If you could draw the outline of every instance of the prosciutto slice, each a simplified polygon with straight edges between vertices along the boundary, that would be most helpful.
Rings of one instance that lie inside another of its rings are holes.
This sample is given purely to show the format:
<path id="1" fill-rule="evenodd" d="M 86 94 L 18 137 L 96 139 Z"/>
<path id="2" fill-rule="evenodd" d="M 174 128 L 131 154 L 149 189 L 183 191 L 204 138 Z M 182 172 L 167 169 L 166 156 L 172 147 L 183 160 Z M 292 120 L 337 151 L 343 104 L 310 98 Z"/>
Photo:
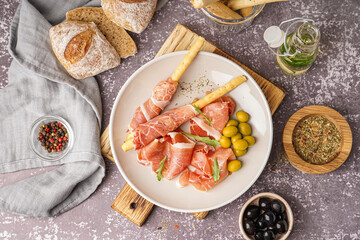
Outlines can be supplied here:
<path id="1" fill-rule="evenodd" d="M 225 148 L 220 147 L 216 149 L 210 146 L 206 145 L 197 145 L 195 147 L 191 162 L 192 170 L 188 168 L 185 169 L 180 176 L 179 181 L 180 186 L 186 187 L 191 184 L 197 189 L 201 191 L 207 191 L 211 189 L 216 185 L 223 181 L 228 175 L 227 165 L 228 161 L 236 158 L 233 152 L 230 148 L 225 149 Z M 220 171 L 220 179 L 216 182 L 214 182 L 212 165 L 214 165 L 214 160 L 216 156 Z"/>
<path id="2" fill-rule="evenodd" d="M 194 117 L 198 114 L 192 105 L 186 105 L 181 107 L 169 110 L 145 123 L 139 125 L 133 132 L 134 138 L 133 143 L 135 150 L 137 150 L 147 145 L 157 138 L 164 136 L 170 132 L 171 132 L 178 128 L 180 125 Z"/>
<path id="3" fill-rule="evenodd" d="M 217 100 L 201 109 L 202 113 L 209 119 L 211 119 L 211 127 L 206 120 L 200 115 L 190 120 L 191 125 L 190 130 L 192 134 L 204 137 L 207 136 L 211 137 L 211 138 L 219 140 L 220 139 L 222 130 L 225 126 L 229 119 L 229 116 L 234 112 L 235 106 L 235 102 L 229 97 L 222 97 Z"/>
<path id="4" fill-rule="evenodd" d="M 147 101 L 137 108 L 130 124 L 130 131 L 137 128 L 141 124 L 146 122 L 155 117 L 159 115 L 159 114 L 169 103 L 177 88 L 178 83 L 174 81 L 169 77 L 166 81 L 162 81 L 157 84 L 154 88 L 152 92 L 152 96 Z"/>
<path id="5" fill-rule="evenodd" d="M 167 156 L 166 160 L 164 164 L 166 168 L 161 172 L 166 179 L 171 180 L 177 176 L 185 169 L 190 165 L 192 159 L 193 151 L 195 143 L 182 134 L 178 132 L 172 132 L 160 139 L 156 139 L 149 144 L 137 151 L 138 159 L 139 163 L 145 165 L 152 164 L 152 169 L 154 172 L 160 167 L 159 162 L 166 156 Z"/>

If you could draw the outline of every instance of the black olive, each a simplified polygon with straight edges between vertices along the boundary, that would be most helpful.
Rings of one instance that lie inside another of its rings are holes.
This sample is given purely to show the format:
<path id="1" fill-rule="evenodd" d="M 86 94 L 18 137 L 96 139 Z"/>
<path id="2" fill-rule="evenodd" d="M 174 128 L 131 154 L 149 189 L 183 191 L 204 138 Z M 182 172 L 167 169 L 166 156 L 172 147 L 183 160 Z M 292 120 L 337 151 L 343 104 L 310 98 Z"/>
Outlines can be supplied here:
<path id="1" fill-rule="evenodd" d="M 276 217 L 274 213 L 270 211 L 266 211 L 263 215 L 263 218 L 267 225 L 268 226 L 270 226 L 274 224 L 276 220 Z"/>
<path id="2" fill-rule="evenodd" d="M 257 206 L 252 205 L 247 207 L 244 213 L 244 217 L 250 219 L 256 219 L 260 214 L 260 208 Z"/>
<path id="3" fill-rule="evenodd" d="M 261 215 L 256 219 L 255 223 L 255 227 L 258 229 L 263 229 L 267 227 L 268 226 L 267 223 L 264 218 L 264 214 Z"/>
<path id="4" fill-rule="evenodd" d="M 270 225 L 272 226 L 268 226 L 267 230 L 269 230 L 273 232 L 275 235 L 277 233 L 276 226 L 274 225 Z"/>
<path id="5" fill-rule="evenodd" d="M 263 231 L 259 230 L 261 231 L 256 231 L 254 236 L 255 238 L 255 240 L 264 240 L 264 231 Z"/>
<path id="6" fill-rule="evenodd" d="M 265 211 L 270 209 L 271 205 L 271 200 L 269 198 L 263 197 L 265 198 L 260 198 L 259 201 L 259 205 L 261 209 Z"/>
<path id="7" fill-rule="evenodd" d="M 263 239 L 266 240 L 273 240 L 275 239 L 275 235 L 273 231 L 269 230 L 266 230 L 263 234 Z"/>
<path id="8" fill-rule="evenodd" d="M 276 228 L 277 233 L 286 233 L 288 229 L 288 225 L 286 221 L 284 220 L 280 220 L 282 221 L 278 221 L 275 226 Z"/>
<path id="9" fill-rule="evenodd" d="M 278 214 L 277 215 L 277 220 L 287 220 L 287 216 L 286 212 Z"/>
<path id="10" fill-rule="evenodd" d="M 255 231 L 255 225 L 253 221 L 248 219 L 244 219 L 243 225 L 245 232 L 249 235 L 254 235 Z"/>
<path id="11" fill-rule="evenodd" d="M 273 212 L 278 213 L 283 213 L 285 211 L 285 207 L 283 203 L 278 200 L 273 200 L 271 203 L 271 210 L 272 208 Z"/>

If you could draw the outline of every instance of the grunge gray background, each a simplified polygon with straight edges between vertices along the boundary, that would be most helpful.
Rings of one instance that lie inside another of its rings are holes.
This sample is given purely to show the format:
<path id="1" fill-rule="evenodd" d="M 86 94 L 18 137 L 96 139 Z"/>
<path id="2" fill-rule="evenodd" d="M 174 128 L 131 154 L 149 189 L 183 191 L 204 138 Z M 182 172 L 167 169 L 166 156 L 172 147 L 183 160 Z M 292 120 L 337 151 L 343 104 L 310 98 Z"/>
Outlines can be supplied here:
<path id="1" fill-rule="evenodd" d="M 103 104 L 103 131 L 108 124 L 112 106 L 119 91 L 127 79 L 140 67 L 152 59 L 176 24 L 181 23 L 213 43 L 266 78 L 285 89 L 287 95 L 273 117 L 274 127 L 274 142 L 272 152 L 265 170 L 253 186 L 242 196 L 226 206 L 210 212 L 206 219 L 200 221 L 189 214 L 169 211 L 156 206 L 145 224 L 140 228 L 109 207 L 125 183 L 120 173 L 111 161 L 106 160 L 106 176 L 102 184 L 90 198 L 74 209 L 57 217 L 40 219 L 24 217 L 0 212 L 0 239 L 199 239 L 242 239 L 238 224 L 238 216 L 243 203 L 254 194 L 266 191 L 274 192 L 284 197 L 290 204 L 294 212 L 295 224 L 289 239 L 360 239 L 360 169 L 359 165 L 360 135 L 360 64 L 359 57 L 360 45 L 359 22 L 360 2 L 356 0 L 337 1 L 333 0 L 290 0 L 290 2 L 274 3 L 266 5 L 263 11 L 254 21 L 252 26 L 241 33 L 233 34 L 221 34 L 205 25 L 204 16 L 200 10 L 194 10 L 188 0 L 170 0 L 154 17 L 148 28 L 141 34 L 131 34 L 138 47 L 138 53 L 134 56 L 124 60 L 119 67 L 101 74 L 97 78 L 100 88 Z M 286 122 L 293 113 L 302 107 L 314 104 L 329 106 L 340 112 L 348 121 L 352 129 L 354 142 L 351 154 L 345 163 L 334 172 L 323 175 L 309 175 L 296 170 L 286 161 L 281 141 L 282 132 Z M 321 30 L 322 35 L 319 55 L 312 68 L 305 74 L 298 77 L 291 77 L 283 74 L 276 63 L 275 57 L 271 54 L 262 38 L 263 33 L 267 27 L 278 24 L 282 21 L 295 17 L 313 18 Z M 0 17 L 0 90 L 8 85 L 7 74 L 11 59 L 7 51 L 10 24 L 19 0 L 1 0 Z M 22 179 L 26 175 L 38 174 L 46 169 L 37 169 L 30 171 L 0 175 L 0 186 Z"/>

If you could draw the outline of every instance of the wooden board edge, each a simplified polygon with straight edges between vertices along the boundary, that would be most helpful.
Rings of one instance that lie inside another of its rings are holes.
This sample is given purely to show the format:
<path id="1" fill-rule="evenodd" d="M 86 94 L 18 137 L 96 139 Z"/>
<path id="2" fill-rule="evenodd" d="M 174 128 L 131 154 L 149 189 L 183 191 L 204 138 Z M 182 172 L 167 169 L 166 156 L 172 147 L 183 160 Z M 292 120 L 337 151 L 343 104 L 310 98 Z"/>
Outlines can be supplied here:
<path id="1" fill-rule="evenodd" d="M 204 211 L 206 212 L 202 212 L 192 213 L 193 216 L 200 220 L 204 219 L 207 215 L 208 215 L 209 211 Z"/>
<path id="2" fill-rule="evenodd" d="M 119 213 L 127 218 L 138 226 L 142 226 L 145 222 L 152 210 L 154 206 L 154 204 L 148 201 L 141 196 L 133 189 L 131 187 L 127 182 L 111 205 L 112 208 Z"/>

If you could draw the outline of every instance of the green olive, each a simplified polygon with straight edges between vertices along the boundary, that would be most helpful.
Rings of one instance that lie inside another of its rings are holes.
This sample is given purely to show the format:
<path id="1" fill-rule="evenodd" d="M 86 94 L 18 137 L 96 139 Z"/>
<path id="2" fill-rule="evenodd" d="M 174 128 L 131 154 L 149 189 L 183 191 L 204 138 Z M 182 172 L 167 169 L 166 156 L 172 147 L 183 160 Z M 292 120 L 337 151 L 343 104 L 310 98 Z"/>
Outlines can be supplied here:
<path id="1" fill-rule="evenodd" d="M 221 136 L 220 141 L 219 139 L 220 145 L 224 148 L 228 148 L 232 145 L 231 144 L 230 138 L 223 136 Z"/>
<path id="2" fill-rule="evenodd" d="M 256 142 L 254 137 L 252 136 L 245 136 L 244 139 L 245 140 L 248 142 L 249 146 L 253 146 L 255 143 Z"/>
<path id="3" fill-rule="evenodd" d="M 245 150 L 242 150 L 234 149 L 234 152 L 236 157 L 240 157 L 246 154 L 247 152 L 246 148 Z"/>
<path id="4" fill-rule="evenodd" d="M 242 139 L 242 135 L 239 133 L 238 132 L 235 136 L 231 137 L 231 142 L 233 143 L 238 140 L 241 139 Z"/>
<path id="5" fill-rule="evenodd" d="M 239 129 L 240 133 L 246 136 L 247 136 L 251 135 L 252 131 L 251 126 L 247 123 L 240 123 L 239 125 Z"/>
<path id="6" fill-rule="evenodd" d="M 232 119 L 228 121 L 226 125 L 227 126 L 233 126 L 237 127 L 239 123 L 237 120 L 234 120 Z"/>
<path id="7" fill-rule="evenodd" d="M 249 116 L 248 113 L 247 113 L 244 111 L 238 111 L 236 114 L 237 119 L 241 122 L 247 122 L 249 120 Z"/>
<path id="8" fill-rule="evenodd" d="M 233 160 L 229 162 L 228 165 L 228 171 L 232 172 L 236 172 L 237 171 L 241 168 L 242 164 L 241 161 L 237 160 Z"/>
<path id="9" fill-rule="evenodd" d="M 226 137 L 231 137 L 237 134 L 238 132 L 238 131 L 237 127 L 233 126 L 228 126 L 224 128 L 223 131 L 223 135 Z"/>
<path id="10" fill-rule="evenodd" d="M 243 139 L 240 139 L 235 142 L 233 144 L 234 149 L 241 150 L 245 150 L 248 146 L 249 145 L 247 141 Z"/>

